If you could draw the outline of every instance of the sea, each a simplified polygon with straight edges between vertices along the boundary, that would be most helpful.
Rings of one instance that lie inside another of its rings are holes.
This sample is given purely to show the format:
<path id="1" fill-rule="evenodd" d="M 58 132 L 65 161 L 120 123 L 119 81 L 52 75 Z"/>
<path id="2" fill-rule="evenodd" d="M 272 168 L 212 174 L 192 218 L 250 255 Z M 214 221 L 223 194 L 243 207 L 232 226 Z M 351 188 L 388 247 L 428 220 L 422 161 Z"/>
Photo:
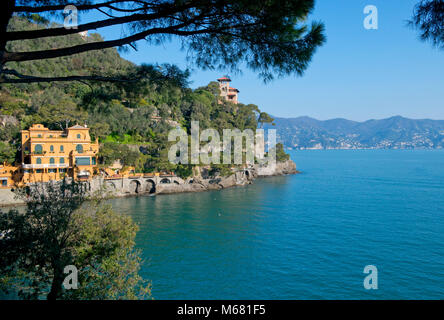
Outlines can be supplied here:
<path id="1" fill-rule="evenodd" d="M 444 150 L 304 150 L 289 152 L 301 174 L 256 179 L 252 185 L 215 191 L 125 198 L 110 200 L 115 210 L 131 216 L 140 228 L 136 238 L 136 247 L 141 250 L 143 261 L 140 275 L 152 282 L 152 294 L 155 299 L 444 299 Z"/>

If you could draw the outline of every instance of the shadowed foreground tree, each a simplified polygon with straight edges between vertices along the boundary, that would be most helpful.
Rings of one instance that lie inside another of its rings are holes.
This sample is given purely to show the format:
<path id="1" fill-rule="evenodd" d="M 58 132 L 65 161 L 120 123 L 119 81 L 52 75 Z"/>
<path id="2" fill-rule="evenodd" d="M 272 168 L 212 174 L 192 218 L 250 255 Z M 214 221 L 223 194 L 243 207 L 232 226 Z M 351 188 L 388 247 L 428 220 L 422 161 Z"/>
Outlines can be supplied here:
<path id="1" fill-rule="evenodd" d="M 150 284 L 142 280 L 138 274 L 140 263 L 139 251 L 134 250 L 134 239 L 137 229 L 129 217 L 114 213 L 110 207 L 101 205 L 96 201 L 85 203 L 85 184 L 64 181 L 57 183 L 49 183 L 44 186 L 34 186 L 27 190 L 19 191 L 26 202 L 26 209 L 23 213 L 16 210 L 0 213 L 0 251 L 2 255 L 0 262 L 0 291 L 16 293 L 20 298 L 31 299 L 40 299 L 45 297 L 49 300 L 56 299 L 136 299 L 150 296 Z M 65 266 L 74 265 L 78 270 L 78 288 L 66 290 L 62 283 L 68 275 L 64 273 Z"/>
<path id="2" fill-rule="evenodd" d="M 430 41 L 435 46 L 441 49 L 444 49 L 444 0 L 421 0 L 415 7 L 413 19 L 408 23 L 412 26 L 420 31 L 420 36 L 421 40 L 426 41 Z"/>
<path id="3" fill-rule="evenodd" d="M 294 73 L 300 76 L 307 67 L 315 51 L 324 41 L 323 27 L 321 23 L 313 22 L 310 26 L 306 24 L 306 19 L 314 7 L 314 0 L 270 0 L 266 1 L 248 0 L 157 0 L 147 1 L 103 0 L 99 1 L 87 0 L 70 1 L 62 0 L 5 0 L 8 8 L 1 12 L 0 30 L 1 34 L 0 49 L 1 83 L 25 83 L 45 81 L 92 80 L 107 80 L 120 81 L 115 77 L 111 78 L 98 75 L 43 78 L 20 74 L 15 70 L 7 68 L 8 62 L 20 62 L 61 57 L 88 51 L 116 47 L 129 46 L 136 49 L 136 41 L 145 40 L 150 44 L 158 44 L 175 37 L 181 39 L 183 47 L 187 51 L 189 60 L 200 68 L 207 69 L 219 68 L 236 70 L 239 63 L 243 63 L 266 80 L 272 79 L 274 74 L 280 76 Z M 114 26 L 121 26 L 123 31 L 117 39 L 102 41 L 85 41 L 85 43 L 45 50 L 25 51 L 8 51 L 6 44 L 12 41 L 70 35 L 83 31 L 99 29 Z M 14 15 L 29 16 L 37 14 L 49 20 L 53 20 L 63 18 L 63 10 L 68 3 L 76 6 L 81 20 L 83 13 L 101 13 L 105 19 L 78 25 L 76 29 L 58 26 L 29 30 L 8 30 L 8 23 Z"/>

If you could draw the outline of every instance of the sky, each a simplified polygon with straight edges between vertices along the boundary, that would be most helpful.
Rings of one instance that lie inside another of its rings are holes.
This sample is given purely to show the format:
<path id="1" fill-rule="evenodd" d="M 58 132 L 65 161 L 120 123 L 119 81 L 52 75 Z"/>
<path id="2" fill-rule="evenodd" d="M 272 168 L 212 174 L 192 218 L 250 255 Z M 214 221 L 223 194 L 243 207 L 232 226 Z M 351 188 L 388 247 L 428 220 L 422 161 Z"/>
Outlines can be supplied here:
<path id="1" fill-rule="evenodd" d="M 289 76 L 275 80 L 266 84 L 252 71 L 242 67 L 242 74 L 230 74 L 228 70 L 204 71 L 197 69 L 186 61 L 186 52 L 182 51 L 180 40 L 173 40 L 158 46 L 149 45 L 143 41 L 138 41 L 138 51 L 131 50 L 121 54 L 124 58 L 137 64 L 146 63 L 173 63 L 184 69 L 189 67 L 192 71 L 190 79 L 192 88 L 203 86 L 225 74 L 229 74 L 232 80 L 231 86 L 240 89 L 239 98 L 240 102 L 257 104 L 261 110 L 278 117 L 289 117 L 308 116 L 323 120 L 334 118 L 344 118 L 358 121 L 387 118 L 396 115 L 418 119 L 444 119 L 444 51 L 436 49 L 428 43 L 421 42 L 416 31 L 407 26 L 407 20 L 411 18 L 414 6 L 420 0 L 317 0 L 314 12 L 309 18 L 313 20 L 321 21 L 325 24 L 327 40 L 326 44 L 318 49 L 303 77 Z M 378 30 L 368 30 L 364 28 L 364 8 L 368 5 L 375 5 L 378 11 Z M 115 28 L 99 29 L 99 33 L 108 41 L 120 35 L 120 30 Z"/>

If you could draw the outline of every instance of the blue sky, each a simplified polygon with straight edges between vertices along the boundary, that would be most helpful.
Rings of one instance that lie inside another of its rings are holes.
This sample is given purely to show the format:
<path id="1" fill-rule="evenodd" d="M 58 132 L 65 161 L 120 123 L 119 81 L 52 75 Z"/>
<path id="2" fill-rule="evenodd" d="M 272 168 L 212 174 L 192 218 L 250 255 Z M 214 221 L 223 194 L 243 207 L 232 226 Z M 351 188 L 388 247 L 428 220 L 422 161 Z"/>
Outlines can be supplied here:
<path id="1" fill-rule="evenodd" d="M 405 25 L 412 14 L 414 6 L 419 0 L 318 0 L 313 15 L 309 18 L 324 22 L 326 29 L 327 43 L 317 51 L 308 69 L 303 77 L 288 76 L 266 84 L 251 71 L 243 69 L 241 74 L 230 74 L 233 81 L 232 86 L 240 89 L 240 102 L 257 104 L 262 110 L 276 116 L 285 117 L 309 116 L 320 119 L 343 118 L 361 121 L 369 119 L 379 119 L 397 115 L 414 118 L 444 119 L 444 52 L 418 40 L 418 33 Z M 187 63 L 185 52 L 180 50 L 181 45 L 177 39 L 159 46 L 150 46 L 143 41 L 138 42 L 138 51 L 131 50 L 127 53 L 122 53 L 123 57 L 138 64 L 143 63 L 173 63 L 183 68 L 189 67 L 193 69 L 191 79 L 193 88 L 205 85 L 228 71 L 202 71 L 194 68 Z M 378 10 L 378 30 L 366 30 L 362 24 L 365 16 L 363 12 L 365 5 L 375 5 Z M 111 28 L 98 30 L 108 40 L 113 39 L 121 33 L 119 29 Z"/>

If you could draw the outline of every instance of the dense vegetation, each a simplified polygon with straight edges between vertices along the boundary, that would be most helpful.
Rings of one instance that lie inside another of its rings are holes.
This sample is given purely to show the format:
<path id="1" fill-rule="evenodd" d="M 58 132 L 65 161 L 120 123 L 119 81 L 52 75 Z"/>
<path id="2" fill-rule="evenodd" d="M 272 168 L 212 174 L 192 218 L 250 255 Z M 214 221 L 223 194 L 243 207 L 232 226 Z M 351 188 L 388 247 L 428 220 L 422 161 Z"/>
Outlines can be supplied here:
<path id="1" fill-rule="evenodd" d="M 27 203 L 23 213 L 13 209 L 6 212 L 0 211 L 0 249 L 2 256 L 0 263 L 0 293 L 6 293 L 26 299 L 38 299 L 45 298 L 49 300 L 60 299 L 142 299 L 150 297 L 151 284 L 140 277 L 139 272 L 141 259 L 139 251 L 135 249 L 135 236 L 138 229 L 129 216 L 114 212 L 110 206 L 102 204 L 99 200 L 93 198 L 86 202 L 85 186 L 74 181 L 68 182 L 64 180 L 58 183 L 35 186 L 28 189 L 17 190 L 18 194 Z M 65 270 L 67 266 L 75 267 L 78 271 L 70 278 Z"/>
<path id="2" fill-rule="evenodd" d="M 201 129 L 216 128 L 222 134 L 223 129 L 236 128 L 243 130 L 249 128 L 255 130 L 260 122 L 269 122 L 273 120 L 265 113 L 261 113 L 256 105 L 233 104 L 226 102 L 220 103 L 218 83 L 212 82 L 206 86 L 193 90 L 187 87 L 189 73 L 171 65 L 153 66 L 149 65 L 137 66 L 121 58 L 115 48 L 104 50 L 51 59 L 8 64 L 6 65 L 24 74 L 31 74 L 35 76 L 62 76 L 78 74 L 136 74 L 145 76 L 142 81 L 118 83 L 69 82 L 57 83 L 3 84 L 0 91 L 0 116 L 7 115 L 17 120 L 19 125 L 9 124 L 0 127 L 0 161 L 11 162 L 19 145 L 19 130 L 27 128 L 33 123 L 41 123 L 52 129 L 61 129 L 76 123 L 89 125 L 93 139 L 98 138 L 101 143 L 100 163 L 107 166 L 118 159 L 125 165 L 135 166 L 137 172 L 163 171 L 174 170 L 184 177 L 193 173 L 190 166 L 169 164 L 167 157 L 169 144 L 167 138 L 169 129 L 180 126 L 189 132 L 191 121 L 199 120 Z M 100 35 L 91 34 L 84 38 L 77 34 L 68 36 L 8 42 L 9 50 L 27 51 L 101 40 Z M 15 17 L 9 27 L 11 30 L 36 29 L 49 27 L 49 22 L 35 15 L 28 19 Z M 225 171 L 219 167 L 212 168 L 217 172 Z"/>

